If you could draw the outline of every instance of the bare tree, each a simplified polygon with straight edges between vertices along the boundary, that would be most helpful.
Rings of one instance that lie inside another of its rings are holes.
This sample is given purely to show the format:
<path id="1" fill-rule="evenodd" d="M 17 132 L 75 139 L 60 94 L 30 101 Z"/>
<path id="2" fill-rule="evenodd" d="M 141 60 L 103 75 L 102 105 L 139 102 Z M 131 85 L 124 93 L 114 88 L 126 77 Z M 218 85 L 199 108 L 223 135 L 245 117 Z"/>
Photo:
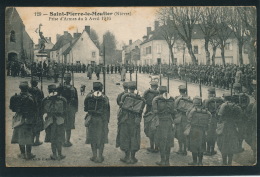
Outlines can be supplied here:
<path id="1" fill-rule="evenodd" d="M 198 63 L 193 51 L 192 46 L 192 41 L 191 43 L 193 31 L 195 25 L 198 21 L 200 17 L 202 10 L 202 8 L 200 7 L 170 7 L 169 16 L 170 14 L 171 21 L 175 29 L 178 33 L 179 37 L 186 43 L 186 46 L 191 57 L 193 65 Z"/>
<path id="2" fill-rule="evenodd" d="M 220 43 L 219 44 L 219 40 L 218 40 L 216 35 L 214 36 L 212 36 L 209 40 L 212 47 L 212 54 L 211 61 L 213 66 L 215 66 L 215 61 L 216 51 Z"/>
<path id="3" fill-rule="evenodd" d="M 204 35 L 205 44 L 204 44 L 206 56 L 206 64 L 209 65 L 210 65 L 210 54 L 209 47 L 210 39 L 213 48 L 214 58 L 213 56 L 211 57 L 215 59 L 215 55 L 218 44 L 219 45 L 217 41 L 213 39 L 212 39 L 217 33 L 218 28 L 217 27 L 217 21 L 219 13 L 218 12 L 219 7 L 204 7 L 201 14 L 199 21 L 199 24 L 200 28 Z M 212 60 L 212 64 L 214 65 L 215 65 L 215 60 Z M 214 64 L 213 63 L 214 61 Z"/>
<path id="4" fill-rule="evenodd" d="M 157 17 L 159 21 L 162 25 L 161 27 L 160 25 L 160 33 L 163 37 L 167 43 L 168 45 L 169 51 L 171 56 L 171 60 L 173 64 L 174 62 L 174 58 L 173 47 L 177 39 L 179 39 L 179 36 L 177 32 L 174 28 L 173 24 L 170 19 L 169 12 L 170 9 L 166 7 L 162 8 L 161 7 L 159 11 L 157 11 Z"/>

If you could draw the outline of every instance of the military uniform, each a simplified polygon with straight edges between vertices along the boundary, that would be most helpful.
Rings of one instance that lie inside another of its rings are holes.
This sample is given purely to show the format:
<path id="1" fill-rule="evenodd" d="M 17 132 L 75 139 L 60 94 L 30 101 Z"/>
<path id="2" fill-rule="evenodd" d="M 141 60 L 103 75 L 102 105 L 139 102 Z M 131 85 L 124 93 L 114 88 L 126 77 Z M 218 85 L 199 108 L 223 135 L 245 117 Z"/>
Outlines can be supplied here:
<path id="1" fill-rule="evenodd" d="M 71 130 L 74 129 L 75 129 L 75 115 L 77 111 L 78 113 L 78 96 L 77 89 L 70 84 L 71 79 L 71 75 L 70 73 L 66 73 L 64 76 L 65 81 L 64 85 L 62 85 L 57 89 L 59 94 L 65 98 L 66 98 L 68 107 L 66 111 L 67 115 L 67 119 L 64 120 L 66 120 L 65 123 L 66 136 L 64 144 L 65 147 L 68 147 L 72 145 L 70 141 Z"/>
<path id="2" fill-rule="evenodd" d="M 64 124 L 67 117 L 66 115 L 67 103 L 66 99 L 63 97 L 58 95 L 56 91 L 56 85 L 49 85 L 48 88 L 49 93 L 50 93 L 47 97 L 42 100 L 42 112 L 47 114 L 46 118 L 45 116 L 44 128 L 46 132 L 45 140 L 45 142 L 50 143 L 51 143 L 52 154 L 53 153 L 50 157 L 53 160 L 60 160 L 65 158 L 65 157 L 62 153 L 62 144 L 65 140 L 65 129 Z"/>
<path id="3" fill-rule="evenodd" d="M 21 93 L 20 94 L 16 94 L 10 98 L 10 105 L 9 107 L 15 114 L 13 118 L 13 135 L 11 141 L 12 144 L 19 144 L 21 154 L 18 155 L 19 158 L 26 159 L 31 159 L 35 157 L 31 152 L 32 147 L 34 138 L 33 129 L 35 125 L 35 116 L 36 104 L 32 95 L 28 93 L 28 87 L 29 89 L 28 82 L 26 81 L 20 83 L 19 88 L 21 89 Z"/>
<path id="4" fill-rule="evenodd" d="M 34 134 L 36 138 L 36 141 L 34 143 L 35 146 L 41 145 L 43 143 L 39 141 L 40 133 L 43 129 L 43 120 L 41 106 L 42 99 L 44 98 L 44 95 L 42 91 L 37 87 L 38 81 L 37 77 L 33 77 L 31 83 L 32 87 L 30 87 L 28 91 L 33 97 L 36 104 L 36 106 L 37 110 L 35 115 L 36 119 L 36 124 L 34 128 Z"/>

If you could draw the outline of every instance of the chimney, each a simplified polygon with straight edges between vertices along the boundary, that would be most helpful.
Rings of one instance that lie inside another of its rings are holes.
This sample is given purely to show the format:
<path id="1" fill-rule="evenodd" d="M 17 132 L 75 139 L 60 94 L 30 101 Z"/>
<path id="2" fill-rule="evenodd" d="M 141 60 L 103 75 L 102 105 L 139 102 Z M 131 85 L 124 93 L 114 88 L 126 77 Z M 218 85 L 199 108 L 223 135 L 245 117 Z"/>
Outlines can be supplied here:
<path id="1" fill-rule="evenodd" d="M 133 44 L 132 43 L 132 40 L 129 40 L 129 45 Z"/>
<path id="2" fill-rule="evenodd" d="M 58 41 L 61 35 L 60 34 L 56 34 L 56 41 Z"/>
<path id="3" fill-rule="evenodd" d="M 151 27 L 147 27 L 147 37 L 149 37 L 149 35 L 151 32 Z"/>
<path id="4" fill-rule="evenodd" d="M 80 33 L 73 33 L 73 38 L 78 38 L 80 35 Z"/>
<path id="5" fill-rule="evenodd" d="M 85 26 L 85 30 L 90 36 L 90 26 Z"/>
<path id="6" fill-rule="evenodd" d="M 64 31 L 64 35 L 68 35 L 68 31 Z"/>
<path id="7" fill-rule="evenodd" d="M 154 24 L 154 29 L 157 30 L 159 26 L 159 21 L 155 21 Z"/>
<path id="8" fill-rule="evenodd" d="M 49 37 L 49 41 L 51 42 L 51 37 Z"/>
<path id="9" fill-rule="evenodd" d="M 143 36 L 143 40 L 144 42 L 147 38 L 147 36 Z"/>

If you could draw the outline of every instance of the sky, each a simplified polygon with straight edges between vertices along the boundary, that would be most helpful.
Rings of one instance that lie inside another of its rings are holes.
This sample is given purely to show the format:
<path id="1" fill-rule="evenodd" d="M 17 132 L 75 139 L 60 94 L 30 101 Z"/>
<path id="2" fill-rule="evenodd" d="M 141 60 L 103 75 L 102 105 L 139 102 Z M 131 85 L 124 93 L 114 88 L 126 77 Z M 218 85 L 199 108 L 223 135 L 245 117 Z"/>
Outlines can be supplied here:
<path id="1" fill-rule="evenodd" d="M 156 19 L 156 11 L 160 8 L 156 7 L 16 7 L 17 10 L 20 16 L 23 21 L 26 30 L 35 43 L 37 43 L 39 36 L 35 31 L 39 26 L 39 24 L 42 24 L 41 30 L 45 37 L 51 37 L 54 45 L 56 41 L 56 34 L 63 34 L 65 30 L 72 34 L 78 31 L 79 33 L 83 32 L 84 26 L 89 26 L 96 31 L 99 37 L 99 41 L 102 42 L 102 37 L 105 32 L 109 30 L 115 35 L 117 42 L 118 40 L 117 48 L 121 49 L 123 43 L 128 44 L 130 39 L 134 42 L 134 41 L 139 39 L 142 40 L 142 38 L 146 33 L 147 27 L 152 27 L 152 31 L 154 28 L 154 22 Z M 78 14 L 74 14 L 74 16 L 54 16 L 54 14 L 61 12 L 65 13 L 69 12 L 74 13 L 90 13 L 94 12 L 101 13 L 111 13 L 111 15 L 104 16 L 100 16 L 98 20 L 91 20 L 90 17 L 97 18 L 98 16 L 93 16 L 89 15 L 83 16 L 76 16 Z M 77 20 L 68 20 L 64 20 L 64 17 L 69 18 L 76 18 Z M 112 19 L 105 20 L 101 17 L 109 17 Z M 78 20 L 78 19 L 79 17 L 84 20 Z M 38 15 L 40 11 L 41 15 Z M 121 15 L 117 14 L 121 13 Z"/>

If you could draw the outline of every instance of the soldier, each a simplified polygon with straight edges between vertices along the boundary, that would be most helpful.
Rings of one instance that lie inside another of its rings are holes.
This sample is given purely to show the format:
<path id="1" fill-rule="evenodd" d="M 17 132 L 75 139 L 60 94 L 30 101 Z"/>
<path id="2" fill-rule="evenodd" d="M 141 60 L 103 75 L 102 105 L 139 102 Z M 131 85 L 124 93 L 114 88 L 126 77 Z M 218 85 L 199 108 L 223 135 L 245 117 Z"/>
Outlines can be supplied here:
<path id="1" fill-rule="evenodd" d="M 45 142 L 50 142 L 51 144 L 52 153 L 54 153 L 49 157 L 53 160 L 61 160 L 65 158 L 67 156 L 62 155 L 62 143 L 64 142 L 65 138 L 65 129 L 64 125 L 66 118 L 66 116 L 67 102 L 65 98 L 61 96 L 58 96 L 56 88 L 56 85 L 53 84 L 48 86 L 48 90 L 49 94 L 46 98 L 44 98 L 42 102 L 42 106 L 43 114 L 46 113 L 47 115 L 45 119 L 44 126 L 45 132 L 46 130 Z"/>
<path id="2" fill-rule="evenodd" d="M 125 82 L 124 81 L 123 86 L 124 91 L 117 96 L 117 101 L 116 99 L 118 106 L 120 106 L 121 99 L 124 94 L 127 93 L 128 93 L 128 84 L 129 83 Z"/>
<path id="3" fill-rule="evenodd" d="M 206 150 L 206 138 L 205 138 L 208 127 L 211 117 L 211 113 L 202 107 L 202 101 L 201 97 L 196 96 L 193 100 L 194 107 L 189 111 L 187 113 L 188 121 L 190 125 L 190 129 L 188 141 L 188 150 L 192 152 L 193 162 L 189 163 L 189 165 L 197 165 L 202 166 L 203 154 Z"/>
<path id="4" fill-rule="evenodd" d="M 11 142 L 13 144 L 19 144 L 19 146 L 21 154 L 18 154 L 18 157 L 24 159 L 32 159 L 36 156 L 31 153 L 31 151 L 33 143 L 33 138 L 34 136 L 33 131 L 35 119 L 35 112 L 36 108 L 34 100 L 31 94 L 28 93 L 29 86 L 27 81 L 23 81 L 25 82 L 20 82 L 20 83 L 19 87 L 21 91 L 20 94 L 16 94 L 10 98 L 10 104 L 9 108 L 14 112 L 15 112 L 15 116 L 13 118 L 13 134 Z"/>
<path id="5" fill-rule="evenodd" d="M 139 94 L 139 93 L 136 89 L 136 83 L 137 82 L 133 81 L 128 83 L 129 93 L 126 93 L 122 96 L 120 106 L 121 104 L 121 114 L 119 117 L 118 124 L 118 128 L 117 143 L 116 147 L 120 147 L 121 150 L 125 152 L 125 157 L 120 159 L 123 162 L 128 164 L 132 164 L 137 163 L 138 160 L 137 160 L 135 156 L 136 152 L 140 149 L 140 124 L 143 110 L 145 101 Z M 138 102 L 137 107 L 133 107 L 131 100 Z"/>
<path id="6" fill-rule="evenodd" d="M 184 105 L 192 105 L 192 101 L 188 95 L 187 94 L 187 89 L 185 85 L 181 85 L 180 84 L 179 89 L 180 96 L 176 97 L 175 102 L 175 108 L 177 109 L 177 113 L 175 117 L 174 122 L 176 128 L 176 132 L 175 136 L 178 140 L 179 145 L 179 149 L 177 153 L 178 154 L 186 156 L 187 155 L 186 140 L 186 136 L 184 135 L 185 127 L 188 125 L 186 113 L 189 108 L 190 110 L 190 107 L 187 107 L 183 109 L 180 108 L 183 108 L 179 106 L 179 104 L 181 101 L 186 103 L 188 103 Z"/>
<path id="7" fill-rule="evenodd" d="M 250 99 L 248 95 L 244 93 L 241 92 L 242 88 L 240 83 L 234 83 L 233 86 L 234 93 L 232 97 L 232 102 L 233 102 L 239 106 L 242 110 L 241 115 L 242 113 L 242 118 L 238 123 L 239 135 L 239 141 L 241 149 L 240 152 L 243 152 L 244 150 L 242 146 L 243 142 L 244 138 L 245 140 L 246 127 L 245 125 L 247 121 L 248 115 L 246 115 L 246 109 L 250 102 Z"/>
<path id="8" fill-rule="evenodd" d="M 241 117 L 241 115 L 240 117 L 242 111 L 240 107 L 231 102 L 232 98 L 232 97 L 228 92 L 223 95 L 225 103 L 222 104 L 217 114 L 218 114 L 219 118 L 217 130 L 218 137 L 217 138 L 217 144 L 220 151 L 222 155 L 223 163 L 223 165 L 232 165 L 232 162 L 233 154 L 238 153 L 241 149 L 240 145 L 239 144 L 239 133 L 237 129 L 237 123 Z"/>
<path id="9" fill-rule="evenodd" d="M 38 146 L 42 144 L 39 139 L 40 137 L 40 133 L 43 129 L 43 120 L 41 108 L 41 103 L 44 96 L 43 92 L 39 89 L 37 85 L 38 85 L 38 81 L 37 77 L 33 77 L 31 81 L 31 86 L 28 91 L 33 97 L 36 104 L 36 109 L 37 109 L 35 117 L 36 117 L 36 124 L 34 128 L 34 135 L 35 141 L 33 145 L 34 146 Z"/>
<path id="10" fill-rule="evenodd" d="M 84 111 L 87 112 L 85 125 L 87 128 L 88 133 L 87 135 L 86 142 L 87 144 L 91 144 L 91 147 L 93 155 L 90 159 L 92 161 L 96 163 L 102 163 L 104 160 L 103 154 L 104 148 L 104 144 L 108 144 L 108 125 L 110 117 L 110 109 L 109 100 L 107 96 L 102 93 L 103 86 L 102 83 L 98 82 L 94 82 L 93 85 L 93 91 L 90 92 L 86 97 L 84 103 Z M 97 152 L 98 150 L 98 154 L 97 156 Z"/>
<path id="11" fill-rule="evenodd" d="M 123 65 L 121 72 L 120 71 L 121 77 L 121 81 L 125 81 L 126 77 L 126 73 L 127 71 L 125 67 Z"/>
<path id="12" fill-rule="evenodd" d="M 113 74 L 114 70 L 114 66 L 112 64 L 110 68 L 111 68 L 111 74 Z"/>
<path id="13" fill-rule="evenodd" d="M 155 97 L 152 102 L 152 108 L 153 112 L 156 116 L 158 119 L 156 136 L 157 136 L 156 140 L 159 145 L 159 149 L 161 157 L 161 161 L 160 162 L 156 162 L 156 164 L 160 166 L 165 166 L 163 165 L 170 166 L 169 159 L 171 149 L 174 145 L 174 141 L 173 121 L 175 114 L 174 102 L 174 98 L 167 94 L 167 87 L 165 86 L 160 86 L 159 89 L 159 93 L 160 95 Z"/>
<path id="14" fill-rule="evenodd" d="M 67 119 L 65 119 L 65 141 L 63 145 L 64 147 L 68 147 L 72 146 L 72 143 L 70 142 L 71 132 L 72 129 L 75 129 L 75 115 L 77 111 L 78 113 L 78 96 L 77 89 L 73 86 L 70 84 L 71 80 L 71 73 L 65 73 L 64 76 L 65 83 L 59 87 L 57 89 L 59 94 L 65 98 L 66 98 L 68 107 L 66 111 L 67 117 Z"/>
<path id="15" fill-rule="evenodd" d="M 107 74 L 109 74 L 110 68 L 108 64 L 106 70 L 107 68 Z"/>
<path id="16" fill-rule="evenodd" d="M 152 102 L 155 97 L 159 95 L 159 91 L 157 90 L 158 86 L 158 82 L 156 81 L 151 81 L 150 83 L 151 87 L 152 88 L 150 88 L 144 92 L 143 97 L 145 100 L 146 106 L 146 110 L 143 117 L 144 119 L 144 131 L 147 137 L 149 138 L 150 142 L 150 148 L 147 148 L 148 151 L 154 153 L 158 152 L 158 147 L 156 143 L 155 142 L 155 138 L 156 130 L 154 124 L 156 122 L 155 120 L 155 116 L 152 111 Z"/>
<path id="17" fill-rule="evenodd" d="M 93 69 L 91 65 L 89 64 L 87 68 L 87 78 L 88 76 L 90 81 L 92 78 Z"/>
<path id="18" fill-rule="evenodd" d="M 101 69 L 100 65 L 98 65 L 95 67 L 95 71 L 97 79 L 98 81 L 100 79 L 100 75 Z"/>
<path id="19" fill-rule="evenodd" d="M 212 115 L 209 127 L 207 133 L 206 140 L 207 138 L 206 151 L 205 155 L 207 155 L 211 156 L 216 154 L 217 153 L 214 149 L 217 136 L 216 132 L 217 124 L 217 117 L 216 113 L 220 105 L 224 102 L 222 98 L 218 97 L 216 97 L 216 92 L 214 87 L 209 87 L 208 90 L 208 99 L 204 100 L 203 105 L 211 114 Z"/>
<path id="20" fill-rule="evenodd" d="M 57 65 L 57 64 L 56 62 L 53 69 L 54 71 L 54 83 L 57 83 L 58 81 L 59 73 L 59 69 Z"/>

